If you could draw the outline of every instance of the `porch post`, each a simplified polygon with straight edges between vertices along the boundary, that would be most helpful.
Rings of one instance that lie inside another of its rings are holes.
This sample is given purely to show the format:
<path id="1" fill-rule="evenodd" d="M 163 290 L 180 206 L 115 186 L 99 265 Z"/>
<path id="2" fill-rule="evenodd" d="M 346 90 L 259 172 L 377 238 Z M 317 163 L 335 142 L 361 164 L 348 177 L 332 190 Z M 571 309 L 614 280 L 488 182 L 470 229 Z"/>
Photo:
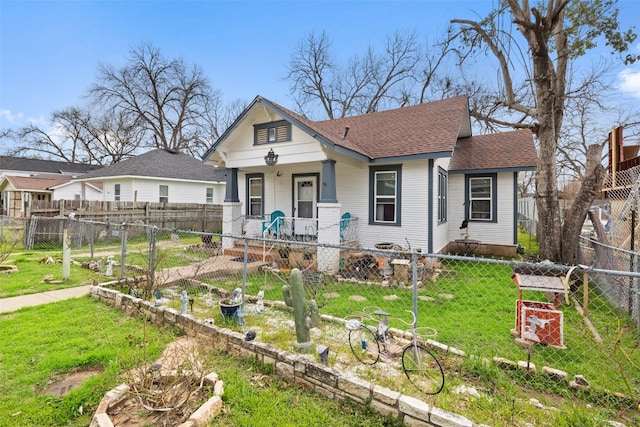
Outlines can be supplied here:
<path id="1" fill-rule="evenodd" d="M 239 236 L 241 235 L 242 221 L 242 204 L 238 202 L 225 202 L 221 205 L 223 206 L 222 231 L 223 235 Z M 234 239 L 227 237 L 222 237 L 222 248 L 230 248 L 234 246 Z"/>
<path id="2" fill-rule="evenodd" d="M 340 245 L 340 234 L 341 204 L 337 203 L 326 203 L 320 202 L 317 204 L 318 212 L 318 242 L 321 246 L 323 244 L 330 245 Z M 318 271 L 322 272 L 331 273 L 335 273 L 339 270 L 340 254 L 340 248 L 330 248 L 319 246 L 317 252 Z"/>
<path id="3" fill-rule="evenodd" d="M 322 161 L 321 187 L 319 203 L 338 203 L 336 192 L 335 160 L 328 159 Z"/>
<path id="4" fill-rule="evenodd" d="M 226 178 L 225 197 L 223 204 L 223 218 L 222 231 L 224 235 L 241 236 L 242 218 L 242 205 L 239 200 L 238 193 L 238 168 L 227 168 Z M 222 238 L 222 248 L 230 248 L 234 246 L 234 238 Z"/>
<path id="5" fill-rule="evenodd" d="M 225 197 L 224 202 L 239 202 L 238 191 L 238 168 L 228 168 L 226 171 L 226 176 Z"/>

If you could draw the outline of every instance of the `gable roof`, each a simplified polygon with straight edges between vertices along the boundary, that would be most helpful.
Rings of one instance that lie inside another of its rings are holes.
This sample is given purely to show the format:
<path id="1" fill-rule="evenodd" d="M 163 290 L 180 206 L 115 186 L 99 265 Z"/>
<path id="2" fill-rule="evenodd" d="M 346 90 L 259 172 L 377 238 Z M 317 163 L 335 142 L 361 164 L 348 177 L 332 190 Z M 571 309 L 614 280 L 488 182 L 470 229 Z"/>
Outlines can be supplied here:
<path id="1" fill-rule="evenodd" d="M 339 145 L 351 143 L 372 159 L 402 156 L 411 156 L 430 153 L 448 152 L 452 151 L 468 116 L 468 100 L 465 95 L 454 98 L 357 116 L 324 121 L 315 123 L 315 128 Z M 346 138 L 342 137 L 346 130 Z"/>
<path id="2" fill-rule="evenodd" d="M 80 181 L 120 177 L 142 177 L 164 179 L 172 179 L 194 181 L 226 182 L 226 170 L 217 170 L 213 167 L 184 153 L 172 150 L 155 149 L 150 151 L 88 173 L 79 178 Z"/>
<path id="3" fill-rule="evenodd" d="M 449 172 L 466 172 L 476 170 L 503 170 L 507 169 L 520 170 L 534 170 L 537 163 L 537 154 L 532 139 L 532 134 L 530 130 L 517 130 L 505 132 L 461 138 L 457 141 L 449 167 Z"/>
<path id="4" fill-rule="evenodd" d="M 41 192 L 51 192 L 51 187 L 66 183 L 72 179 L 71 176 L 60 176 L 42 175 L 26 177 L 24 176 L 13 176 L 5 175 L 3 181 L 8 183 L 16 191 Z"/>
<path id="5" fill-rule="evenodd" d="M 467 96 L 460 96 L 448 99 L 350 117 L 314 122 L 258 95 L 252 102 L 203 156 L 205 162 L 211 155 L 229 136 L 255 106 L 260 104 L 270 109 L 329 147 L 350 153 L 371 161 L 407 156 L 432 156 L 439 153 L 451 153 L 459 136 L 471 136 L 471 131 Z"/>
<path id="6" fill-rule="evenodd" d="M 6 156 L 0 156 L 0 170 L 45 173 L 56 173 L 65 174 L 84 173 L 98 168 L 101 166 L 48 160 L 34 159 Z"/>

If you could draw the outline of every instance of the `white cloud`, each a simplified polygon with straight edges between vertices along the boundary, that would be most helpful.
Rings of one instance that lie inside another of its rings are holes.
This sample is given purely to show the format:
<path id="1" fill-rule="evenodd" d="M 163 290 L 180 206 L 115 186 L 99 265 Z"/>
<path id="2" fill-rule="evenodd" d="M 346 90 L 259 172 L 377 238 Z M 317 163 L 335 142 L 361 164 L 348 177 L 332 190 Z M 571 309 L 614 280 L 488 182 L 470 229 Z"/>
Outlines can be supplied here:
<path id="1" fill-rule="evenodd" d="M 45 117 L 27 117 L 22 113 L 15 113 L 10 110 L 6 109 L 0 109 L 0 128 L 5 127 L 17 127 L 24 126 L 30 124 L 43 127 L 47 126 L 49 122 Z"/>
<path id="2" fill-rule="evenodd" d="M 632 70 L 631 68 L 627 68 L 618 74 L 618 77 L 620 82 L 618 87 L 620 91 L 627 93 L 634 97 L 640 98 L 640 70 Z"/>
<path id="3" fill-rule="evenodd" d="M 22 115 L 18 114 L 18 115 L 13 114 L 10 110 L 0 110 L 0 123 L 6 122 L 8 124 L 12 124 L 16 122 L 17 121 L 22 119 Z"/>

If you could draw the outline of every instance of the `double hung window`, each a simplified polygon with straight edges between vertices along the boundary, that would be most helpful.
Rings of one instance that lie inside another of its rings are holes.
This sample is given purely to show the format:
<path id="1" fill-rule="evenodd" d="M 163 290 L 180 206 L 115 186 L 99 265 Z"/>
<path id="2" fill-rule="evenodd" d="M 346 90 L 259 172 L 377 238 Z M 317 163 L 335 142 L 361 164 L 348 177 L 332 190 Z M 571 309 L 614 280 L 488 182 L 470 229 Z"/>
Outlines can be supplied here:
<path id="1" fill-rule="evenodd" d="M 401 191 L 401 166 L 370 167 L 370 223 L 381 225 L 400 225 Z"/>

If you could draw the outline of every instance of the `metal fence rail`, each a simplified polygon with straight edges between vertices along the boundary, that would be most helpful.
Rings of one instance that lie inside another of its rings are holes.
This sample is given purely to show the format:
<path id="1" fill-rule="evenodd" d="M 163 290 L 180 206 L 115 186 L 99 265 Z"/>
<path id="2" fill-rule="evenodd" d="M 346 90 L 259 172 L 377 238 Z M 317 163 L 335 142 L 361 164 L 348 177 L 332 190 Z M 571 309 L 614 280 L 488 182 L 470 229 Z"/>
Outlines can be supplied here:
<path id="1" fill-rule="evenodd" d="M 47 219 L 49 232 L 34 235 L 32 244 L 51 248 L 61 243 L 56 233 L 65 228 L 72 230 L 74 260 L 118 278 L 139 278 L 122 285 L 125 292 L 171 305 L 178 310 L 184 305 L 183 290 L 188 295 L 194 315 L 204 319 L 220 316 L 219 300 L 239 288 L 251 304 L 249 312 L 254 314 L 256 301 L 269 305 L 282 305 L 282 286 L 288 283 L 291 268 L 302 270 L 306 297 L 315 300 L 321 314 L 333 319 L 344 319 L 375 306 L 391 314 L 391 328 L 406 328 L 397 318 L 407 319 L 406 309 L 416 313 L 419 326 L 429 326 L 437 331 L 435 346 L 454 380 L 475 375 L 474 360 L 502 360 L 525 361 L 541 371 L 543 367 L 565 373 L 567 379 L 559 385 L 557 377 L 522 375 L 513 370 L 513 381 L 536 390 L 567 387 L 574 377 L 584 378 L 594 392 L 587 399 L 610 408 L 620 396 L 634 397 L 640 384 L 637 372 L 640 365 L 638 307 L 638 272 L 605 270 L 586 260 L 595 253 L 590 241 L 584 244 L 585 265 L 577 267 L 442 254 L 428 254 L 415 251 L 324 245 L 313 242 L 260 239 L 151 227 L 140 223 L 112 224 L 66 219 Z M 270 330 L 267 318 L 251 315 L 246 318 L 246 326 L 262 331 L 259 339 L 279 341 Z M 344 339 L 330 334 L 324 325 L 315 332 L 315 341 L 336 345 Z M 635 261 L 625 258 L 617 263 L 621 266 L 637 265 L 637 254 L 629 254 Z"/>

